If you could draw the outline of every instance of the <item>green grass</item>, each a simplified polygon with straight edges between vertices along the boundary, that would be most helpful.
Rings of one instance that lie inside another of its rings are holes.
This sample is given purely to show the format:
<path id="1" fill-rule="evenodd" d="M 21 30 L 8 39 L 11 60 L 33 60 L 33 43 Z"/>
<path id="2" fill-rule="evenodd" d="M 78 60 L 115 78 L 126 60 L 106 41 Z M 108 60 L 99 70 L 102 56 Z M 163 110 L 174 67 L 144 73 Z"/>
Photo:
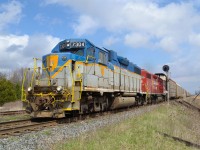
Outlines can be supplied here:
<path id="1" fill-rule="evenodd" d="M 20 114 L 16 115 L 1 115 L 0 118 L 0 122 L 4 122 L 18 120 L 29 119 L 30 117 L 30 115 L 26 114 Z"/>
<path id="2" fill-rule="evenodd" d="M 82 150 L 103 150 L 101 149 L 111 150 L 115 149 L 116 150 L 137 149 L 139 150 L 144 149 L 161 150 L 159 149 L 173 150 L 194 149 L 196 148 L 187 146 L 184 142 L 176 141 L 172 137 L 177 137 L 186 141 L 200 145 L 200 133 L 199 124 L 200 126 L 199 114 L 184 107 L 179 105 L 174 102 L 173 104 L 162 106 L 151 112 L 143 115 L 109 127 L 106 127 L 95 132 L 86 133 L 81 135 L 80 137 L 68 140 L 55 145 L 53 149 L 60 150 L 65 149 Z M 171 137 L 165 137 L 163 134 L 167 134 Z M 198 117 L 198 119 L 195 118 Z"/>

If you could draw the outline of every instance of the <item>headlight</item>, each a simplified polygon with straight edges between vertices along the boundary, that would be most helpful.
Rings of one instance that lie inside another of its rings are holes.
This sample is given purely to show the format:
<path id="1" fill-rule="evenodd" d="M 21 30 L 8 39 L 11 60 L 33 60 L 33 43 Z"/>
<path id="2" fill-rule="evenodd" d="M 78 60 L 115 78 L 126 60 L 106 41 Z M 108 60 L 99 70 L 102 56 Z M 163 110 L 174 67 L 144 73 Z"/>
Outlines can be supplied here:
<path id="1" fill-rule="evenodd" d="M 62 86 L 58 86 L 56 90 L 59 92 L 63 91 L 62 90 Z"/>
<path id="2" fill-rule="evenodd" d="M 28 92 L 31 92 L 32 91 L 32 87 L 28 87 L 27 91 L 28 89 Z"/>

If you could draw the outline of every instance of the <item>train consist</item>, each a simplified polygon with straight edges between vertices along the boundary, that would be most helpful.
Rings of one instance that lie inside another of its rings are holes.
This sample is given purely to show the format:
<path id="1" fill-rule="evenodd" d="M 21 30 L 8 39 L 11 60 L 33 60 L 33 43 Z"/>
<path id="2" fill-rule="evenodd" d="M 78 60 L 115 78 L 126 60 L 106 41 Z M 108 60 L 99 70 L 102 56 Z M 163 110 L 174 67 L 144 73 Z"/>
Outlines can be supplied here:
<path id="1" fill-rule="evenodd" d="M 46 117 L 55 118 L 62 118 L 69 114 L 80 114 L 101 111 L 111 110 L 134 105 L 141 105 L 147 103 L 155 103 L 158 101 L 163 101 L 167 99 L 168 91 L 170 98 L 178 98 L 187 96 L 189 94 L 173 80 L 169 80 L 170 86 L 167 90 L 166 78 L 165 74 L 153 74 L 139 67 L 135 64 L 131 62 L 126 58 L 118 56 L 116 52 L 112 50 L 102 49 L 96 46 L 86 39 L 67 39 L 58 43 L 53 49 L 50 54 L 44 55 L 42 58 L 42 68 L 35 66 L 31 72 L 29 67 L 25 73 L 22 89 L 22 102 L 27 112 L 34 118 Z M 32 77 L 27 82 L 27 77 L 32 72 Z M 24 84 L 29 85 L 27 88 Z"/>

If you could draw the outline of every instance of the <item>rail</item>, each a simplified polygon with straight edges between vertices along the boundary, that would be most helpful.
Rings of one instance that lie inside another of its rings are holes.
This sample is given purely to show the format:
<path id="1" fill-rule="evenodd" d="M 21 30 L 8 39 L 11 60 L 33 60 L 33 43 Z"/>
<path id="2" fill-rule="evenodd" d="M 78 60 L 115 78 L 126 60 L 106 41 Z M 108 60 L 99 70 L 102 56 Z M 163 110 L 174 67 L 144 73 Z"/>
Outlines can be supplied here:
<path id="1" fill-rule="evenodd" d="M 0 138 L 3 138 L 14 135 L 19 135 L 32 131 L 36 131 L 44 128 L 45 127 L 49 127 L 55 125 L 56 125 L 56 121 L 55 120 L 51 121 L 35 122 L 33 122 L 29 119 L 25 120 L 20 120 L 16 121 L 4 122 L 0 123 Z"/>
<path id="2" fill-rule="evenodd" d="M 0 112 L 0 116 L 5 115 L 11 115 L 20 114 L 24 114 L 25 112 L 25 110 L 19 110 L 15 111 L 4 111 Z"/>
<path id="3" fill-rule="evenodd" d="M 41 130 L 45 128 L 55 126 L 59 124 L 63 124 L 75 122 L 80 121 L 91 118 L 91 119 L 96 118 L 103 116 L 108 115 L 119 113 L 121 113 L 125 111 L 136 111 L 140 109 L 144 109 L 147 107 L 153 106 L 149 104 L 144 107 L 140 108 L 141 107 L 136 107 L 122 108 L 117 110 L 113 110 L 102 112 L 97 112 L 84 114 L 70 117 L 66 118 L 50 120 L 51 121 L 39 120 L 29 120 L 31 119 L 24 120 L 12 121 L 8 122 L 4 122 L 0 123 L 0 138 L 4 138 L 6 137 L 19 135 L 31 132 L 32 131 L 36 131 Z M 158 105 L 158 106 L 168 102 L 163 102 L 156 105 Z"/>

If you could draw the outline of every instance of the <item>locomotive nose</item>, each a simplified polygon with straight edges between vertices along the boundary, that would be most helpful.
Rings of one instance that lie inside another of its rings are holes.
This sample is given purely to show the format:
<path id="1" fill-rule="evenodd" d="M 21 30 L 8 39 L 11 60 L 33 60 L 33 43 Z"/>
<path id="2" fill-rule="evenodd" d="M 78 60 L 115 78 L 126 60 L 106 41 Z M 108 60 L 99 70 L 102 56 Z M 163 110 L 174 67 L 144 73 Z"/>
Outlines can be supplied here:
<path id="1" fill-rule="evenodd" d="M 47 65 L 45 65 L 46 67 L 49 72 L 55 72 L 53 71 L 57 68 L 58 64 L 58 55 L 49 55 L 43 58 L 43 63 Z"/>

